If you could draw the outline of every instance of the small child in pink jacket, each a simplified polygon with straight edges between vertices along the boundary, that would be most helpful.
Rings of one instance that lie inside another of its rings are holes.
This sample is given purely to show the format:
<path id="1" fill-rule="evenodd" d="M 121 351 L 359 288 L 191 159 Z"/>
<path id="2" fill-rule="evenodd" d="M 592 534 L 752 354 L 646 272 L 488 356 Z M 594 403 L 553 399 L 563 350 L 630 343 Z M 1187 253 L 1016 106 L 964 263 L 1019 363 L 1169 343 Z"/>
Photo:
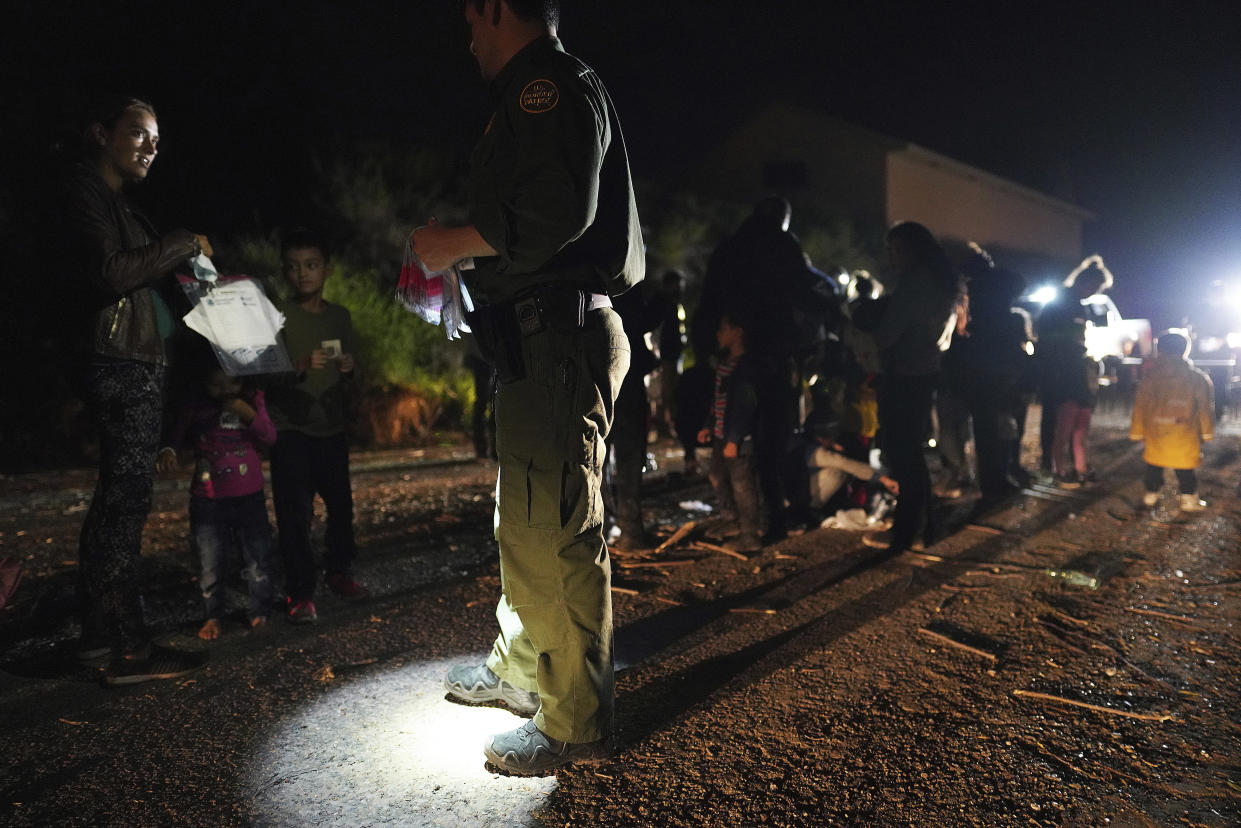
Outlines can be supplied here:
<path id="1" fill-rule="evenodd" d="M 204 398 L 181 409 L 168 446 L 161 450 L 158 462 L 161 471 L 177 470 L 176 450 L 184 444 L 193 445 L 195 464 L 189 507 L 191 542 L 201 561 L 200 586 L 205 603 L 205 622 L 197 635 L 206 641 L 220 638 L 225 604 L 222 589 L 233 559 L 240 556 L 244 561 L 243 575 L 249 586 L 249 626 L 253 629 L 266 624 L 272 609 L 274 590 L 271 529 L 266 504 L 260 449 L 273 445 L 277 434 L 267 411 L 263 395 L 259 390 L 246 391 L 239 380 L 226 374 L 217 364 L 207 370 Z"/>
<path id="2" fill-rule="evenodd" d="M 1158 340 L 1155 358 L 1147 364 L 1147 370 L 1138 387 L 1133 411 L 1130 440 L 1145 441 L 1143 458 L 1146 463 L 1144 504 L 1150 507 L 1157 505 L 1166 467 L 1173 469 L 1178 480 L 1181 510 L 1186 511 L 1201 511 L 1207 504 L 1199 498 L 1195 470 L 1200 465 L 1202 443 L 1214 437 L 1212 382 L 1206 373 L 1194 367 L 1187 359 L 1190 347 L 1186 337 L 1176 333 L 1165 333 Z"/>

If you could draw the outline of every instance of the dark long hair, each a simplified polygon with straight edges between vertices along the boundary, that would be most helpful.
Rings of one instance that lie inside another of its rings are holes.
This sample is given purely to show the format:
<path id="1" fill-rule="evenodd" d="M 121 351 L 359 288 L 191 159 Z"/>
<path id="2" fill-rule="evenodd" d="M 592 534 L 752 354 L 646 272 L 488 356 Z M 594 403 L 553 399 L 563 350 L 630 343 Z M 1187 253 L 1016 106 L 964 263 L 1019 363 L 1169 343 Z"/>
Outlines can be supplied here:
<path id="1" fill-rule="evenodd" d="M 892 226 L 888 233 L 887 240 L 898 242 L 912 255 L 916 267 L 924 270 L 945 287 L 957 291 L 962 290 L 962 278 L 949 259 L 943 247 L 929 230 L 922 224 L 911 221 L 901 221 Z"/>

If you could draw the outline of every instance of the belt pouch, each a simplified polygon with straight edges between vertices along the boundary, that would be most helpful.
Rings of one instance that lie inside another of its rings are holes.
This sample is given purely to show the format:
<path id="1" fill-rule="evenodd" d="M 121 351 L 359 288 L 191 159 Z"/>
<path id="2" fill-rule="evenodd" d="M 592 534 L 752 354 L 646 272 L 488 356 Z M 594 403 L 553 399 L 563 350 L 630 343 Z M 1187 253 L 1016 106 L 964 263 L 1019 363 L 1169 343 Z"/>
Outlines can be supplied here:
<path id="1" fill-rule="evenodd" d="M 522 341 L 513 304 L 506 302 L 481 307 L 465 314 L 468 323 L 475 336 L 481 354 L 495 369 L 498 382 L 511 383 L 525 378 L 526 373 L 522 351 Z"/>

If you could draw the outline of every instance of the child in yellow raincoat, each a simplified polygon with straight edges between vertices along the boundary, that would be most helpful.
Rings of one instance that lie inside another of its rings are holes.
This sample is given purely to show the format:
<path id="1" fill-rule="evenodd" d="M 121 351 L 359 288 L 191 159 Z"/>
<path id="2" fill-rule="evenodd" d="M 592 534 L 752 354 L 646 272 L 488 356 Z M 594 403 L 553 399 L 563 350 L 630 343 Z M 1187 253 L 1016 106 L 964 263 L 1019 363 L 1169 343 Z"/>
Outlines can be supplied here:
<path id="1" fill-rule="evenodd" d="M 1206 505 L 1199 497 L 1195 470 L 1201 463 L 1201 445 L 1214 437 L 1212 382 L 1206 373 L 1194 367 L 1187 359 L 1190 348 L 1187 338 L 1177 333 L 1166 333 L 1158 339 L 1156 356 L 1148 365 L 1147 372 L 1138 387 L 1133 411 L 1130 440 L 1145 441 L 1143 458 L 1146 463 L 1144 504 L 1152 507 L 1157 504 L 1166 467 L 1175 471 L 1180 492 L 1180 506 L 1183 511 L 1201 511 Z"/>

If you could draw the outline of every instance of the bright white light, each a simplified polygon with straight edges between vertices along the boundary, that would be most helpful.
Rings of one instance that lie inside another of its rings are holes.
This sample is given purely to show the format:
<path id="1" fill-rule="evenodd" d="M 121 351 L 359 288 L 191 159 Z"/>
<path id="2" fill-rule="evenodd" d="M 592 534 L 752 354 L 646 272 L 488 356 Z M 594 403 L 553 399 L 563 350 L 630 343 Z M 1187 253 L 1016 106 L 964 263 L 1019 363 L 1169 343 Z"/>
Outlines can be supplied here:
<path id="1" fill-rule="evenodd" d="M 248 780 L 259 825 L 281 825 L 387 823 L 409 826 L 536 825 L 533 812 L 557 786 L 555 776 L 523 778 L 494 775 L 486 770 L 482 746 L 491 735 L 519 727 L 524 721 L 504 709 L 456 705 L 445 700 L 442 682 L 448 669 L 458 663 L 479 664 L 482 657 L 401 666 L 359 679 L 339 678 L 340 685 L 274 727 L 259 749 Z"/>
<path id="2" fill-rule="evenodd" d="M 1030 301 L 1039 304 L 1045 304 L 1053 300 L 1057 297 L 1059 290 L 1054 286 L 1048 284 L 1038 288 L 1031 293 L 1029 297 Z"/>

